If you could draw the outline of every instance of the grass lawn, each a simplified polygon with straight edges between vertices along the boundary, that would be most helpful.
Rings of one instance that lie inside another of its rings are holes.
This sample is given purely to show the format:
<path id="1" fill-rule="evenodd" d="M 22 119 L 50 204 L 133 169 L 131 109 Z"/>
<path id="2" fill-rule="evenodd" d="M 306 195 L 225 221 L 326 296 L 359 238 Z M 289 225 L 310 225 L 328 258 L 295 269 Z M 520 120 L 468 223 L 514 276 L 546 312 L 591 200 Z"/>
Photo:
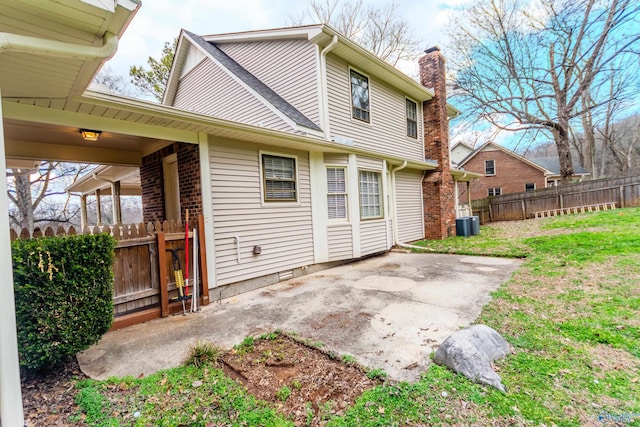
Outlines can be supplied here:
<path id="1" fill-rule="evenodd" d="M 417 383 L 385 384 L 366 391 L 344 415 L 327 420 L 328 426 L 404 426 L 454 424 L 461 425 L 640 425 L 640 208 L 482 226 L 480 236 L 419 243 L 433 252 L 519 257 L 526 258 L 521 268 L 493 296 L 492 302 L 485 307 L 478 321 L 497 329 L 514 347 L 514 354 L 498 362 L 496 368 L 507 388 L 507 394 L 471 382 L 433 364 Z M 289 421 L 273 409 L 251 397 L 243 389 L 211 365 L 204 363 L 161 372 L 144 379 L 113 379 L 101 382 L 91 380 L 78 383 L 77 401 L 81 411 L 77 418 L 91 425 L 257 425 L 292 425 Z M 113 407 L 109 392 L 122 387 L 135 388 L 129 407 Z M 145 407 L 138 419 L 130 408 Z M 204 421 L 203 413 L 210 414 L 212 421 Z"/>

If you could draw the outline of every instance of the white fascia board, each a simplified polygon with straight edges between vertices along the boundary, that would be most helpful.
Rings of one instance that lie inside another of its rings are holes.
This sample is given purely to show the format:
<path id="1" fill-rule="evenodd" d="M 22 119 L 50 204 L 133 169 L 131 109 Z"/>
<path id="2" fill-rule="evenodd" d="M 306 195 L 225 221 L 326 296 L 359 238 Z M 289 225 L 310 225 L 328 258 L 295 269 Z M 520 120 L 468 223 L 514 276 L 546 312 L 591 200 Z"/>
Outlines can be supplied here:
<path id="1" fill-rule="evenodd" d="M 322 24 L 313 25 L 264 30 L 208 35 L 200 36 L 205 40 L 209 42 L 219 43 L 238 42 L 246 42 L 291 39 L 304 39 L 309 40 L 315 37 L 322 32 Z"/>
<path id="2" fill-rule="evenodd" d="M 183 41 L 185 37 L 184 30 L 181 30 L 178 40 L 176 50 L 167 82 L 161 103 L 164 105 L 173 105 L 180 77 L 182 67 L 184 63 L 184 57 L 188 52 L 188 48 L 187 44 L 197 46 L 197 44 L 190 40 L 187 42 Z"/>
<path id="3" fill-rule="evenodd" d="M 12 102 L 3 102 L 2 106 L 5 113 L 5 118 L 33 122 L 72 127 L 98 129 L 105 131 L 135 136 L 192 143 L 198 143 L 197 133 L 170 128 L 143 124 L 122 120 L 94 116 L 86 114 Z"/>

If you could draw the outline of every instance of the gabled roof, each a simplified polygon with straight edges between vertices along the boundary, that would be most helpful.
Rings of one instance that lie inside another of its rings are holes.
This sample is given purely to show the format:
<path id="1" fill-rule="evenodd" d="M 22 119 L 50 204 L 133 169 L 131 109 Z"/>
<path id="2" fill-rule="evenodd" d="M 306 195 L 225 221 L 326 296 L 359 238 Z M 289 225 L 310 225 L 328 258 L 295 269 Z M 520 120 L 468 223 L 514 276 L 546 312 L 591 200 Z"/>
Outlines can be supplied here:
<path id="1" fill-rule="evenodd" d="M 197 36 L 187 31 L 183 30 L 182 34 L 187 36 L 200 47 L 207 50 L 207 54 L 213 56 L 213 53 L 208 51 L 208 46 L 220 43 L 248 42 L 292 39 L 307 40 L 317 45 L 320 51 L 336 39 L 337 43 L 331 50 L 331 54 L 338 56 L 369 75 L 375 76 L 392 86 L 397 88 L 416 101 L 422 102 L 432 99 L 434 95 L 433 91 L 421 85 L 421 84 L 359 45 L 344 36 L 327 24 L 316 24 L 303 26 L 213 35 Z M 165 92 L 163 103 L 170 103 L 175 95 L 178 85 L 179 77 L 179 70 L 176 70 L 183 54 L 179 41 L 178 48 L 168 83 Z M 458 116 L 460 112 L 454 107 L 447 103 L 447 112 L 450 118 Z M 243 73 L 251 74 L 245 69 Z"/>
<path id="2" fill-rule="evenodd" d="M 555 174 L 552 171 L 539 164 L 524 157 L 518 154 L 513 151 L 499 145 L 491 141 L 488 141 L 477 149 L 472 152 L 458 164 L 461 168 L 463 166 L 467 163 L 479 153 L 489 148 L 497 149 L 543 172 L 546 176 Z"/>
<path id="3" fill-rule="evenodd" d="M 183 33 L 193 42 L 202 48 L 228 71 L 233 74 L 296 124 L 302 126 L 321 132 L 321 128 L 284 99 L 260 80 L 221 50 L 212 42 L 208 42 L 199 36 L 184 29 Z"/>

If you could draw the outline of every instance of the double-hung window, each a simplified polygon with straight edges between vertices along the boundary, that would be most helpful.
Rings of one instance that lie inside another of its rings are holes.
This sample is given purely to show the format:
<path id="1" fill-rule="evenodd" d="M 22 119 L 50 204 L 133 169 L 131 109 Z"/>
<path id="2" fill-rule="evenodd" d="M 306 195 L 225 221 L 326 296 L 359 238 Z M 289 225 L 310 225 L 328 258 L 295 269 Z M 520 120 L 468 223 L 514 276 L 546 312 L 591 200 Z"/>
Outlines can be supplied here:
<path id="1" fill-rule="evenodd" d="M 496 175 L 495 160 L 485 160 L 485 175 L 487 176 Z"/>
<path id="2" fill-rule="evenodd" d="M 369 79 L 365 76 L 350 69 L 350 80 L 352 104 L 352 118 L 366 122 L 370 122 L 369 88 Z"/>
<path id="3" fill-rule="evenodd" d="M 347 198 L 346 175 L 346 169 L 343 167 L 329 167 L 326 169 L 327 173 L 327 193 L 328 215 L 328 219 L 347 219 Z"/>
<path id="4" fill-rule="evenodd" d="M 534 191 L 536 188 L 536 184 L 534 183 L 525 183 L 525 192 Z"/>
<path id="5" fill-rule="evenodd" d="M 406 99 L 406 112 L 407 132 L 407 136 L 414 138 L 417 138 L 417 104 L 409 99 Z"/>
<path id="6" fill-rule="evenodd" d="M 262 163 L 264 202 L 284 202 L 297 201 L 296 176 L 296 163 L 295 158 L 262 154 Z"/>
<path id="7" fill-rule="evenodd" d="M 502 193 L 502 189 L 499 187 L 495 187 L 497 188 L 488 188 L 488 196 L 495 196 L 503 194 Z"/>
<path id="8" fill-rule="evenodd" d="M 366 171 L 362 170 L 359 173 L 359 185 L 360 195 L 359 193 L 361 219 L 383 218 L 382 202 L 381 179 L 381 172 Z"/>

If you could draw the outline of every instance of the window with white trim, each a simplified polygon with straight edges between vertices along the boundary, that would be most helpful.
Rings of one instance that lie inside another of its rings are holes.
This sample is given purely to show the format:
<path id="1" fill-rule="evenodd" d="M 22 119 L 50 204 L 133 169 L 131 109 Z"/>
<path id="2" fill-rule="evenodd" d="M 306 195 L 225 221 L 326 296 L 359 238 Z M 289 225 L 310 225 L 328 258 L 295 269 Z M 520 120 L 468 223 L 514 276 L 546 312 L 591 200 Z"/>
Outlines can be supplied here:
<path id="1" fill-rule="evenodd" d="M 495 164 L 495 160 L 485 160 L 485 175 L 496 175 L 495 169 L 496 171 Z"/>
<path id="2" fill-rule="evenodd" d="M 501 195 L 502 193 L 502 191 L 500 187 L 495 187 L 497 188 L 489 188 L 488 191 L 488 196 L 494 196 Z"/>
<path id="3" fill-rule="evenodd" d="M 536 184 L 534 183 L 525 183 L 525 190 L 526 192 L 533 191 L 536 189 Z"/>
<path id="4" fill-rule="evenodd" d="M 296 158 L 262 154 L 263 193 L 265 202 L 288 202 L 297 200 L 296 179 Z"/>
<path id="5" fill-rule="evenodd" d="M 407 136 L 417 139 L 417 104 L 406 97 L 406 110 L 407 132 Z"/>
<path id="6" fill-rule="evenodd" d="M 359 173 L 359 185 L 360 193 L 359 195 L 361 219 L 366 219 L 383 218 L 381 186 L 381 172 L 366 171 L 362 170 Z"/>
<path id="7" fill-rule="evenodd" d="M 346 168 L 342 167 L 327 167 L 327 194 L 328 216 L 329 219 L 347 219 L 347 198 L 346 175 Z"/>
<path id="8" fill-rule="evenodd" d="M 352 118 L 366 122 L 370 122 L 369 88 L 369 79 L 365 76 L 350 69 L 350 80 L 352 104 Z"/>

